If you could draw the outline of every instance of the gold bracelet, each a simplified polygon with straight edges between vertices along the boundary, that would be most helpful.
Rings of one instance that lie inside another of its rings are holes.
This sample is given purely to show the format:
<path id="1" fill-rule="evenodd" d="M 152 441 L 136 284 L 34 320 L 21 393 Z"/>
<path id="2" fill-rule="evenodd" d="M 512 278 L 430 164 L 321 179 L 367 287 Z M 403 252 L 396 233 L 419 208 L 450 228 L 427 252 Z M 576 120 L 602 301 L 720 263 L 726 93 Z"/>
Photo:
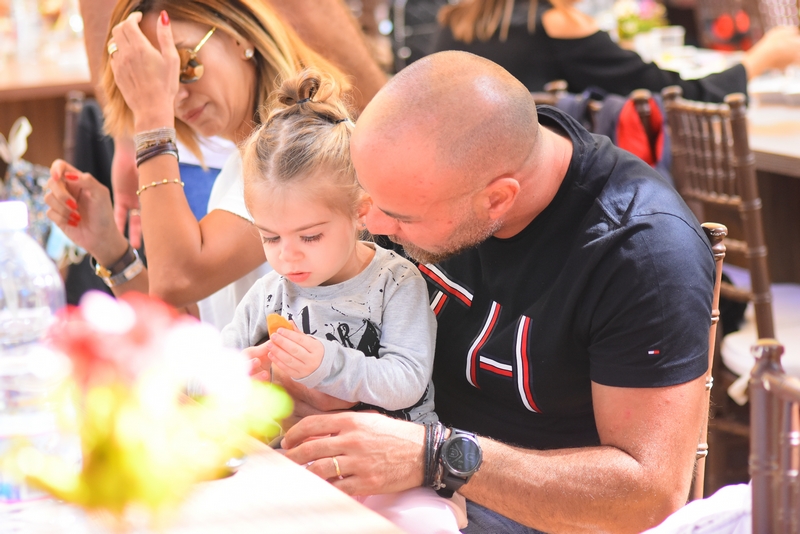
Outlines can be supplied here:
<path id="1" fill-rule="evenodd" d="M 165 179 L 159 182 L 153 181 L 152 183 L 145 185 L 141 187 L 136 191 L 136 195 L 138 196 L 144 191 L 149 188 L 170 183 L 180 184 L 184 188 L 184 182 L 179 179 L 170 180 Z"/>

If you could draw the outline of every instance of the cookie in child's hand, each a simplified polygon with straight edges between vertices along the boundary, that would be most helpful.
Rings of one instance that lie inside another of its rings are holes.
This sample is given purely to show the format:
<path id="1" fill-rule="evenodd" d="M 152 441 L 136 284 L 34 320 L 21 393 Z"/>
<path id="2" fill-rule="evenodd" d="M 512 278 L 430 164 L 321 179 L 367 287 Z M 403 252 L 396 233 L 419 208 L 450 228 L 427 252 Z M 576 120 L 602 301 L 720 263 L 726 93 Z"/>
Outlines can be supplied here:
<path id="1" fill-rule="evenodd" d="M 295 330 L 294 325 L 289 321 L 280 315 L 275 313 L 272 313 L 267 316 L 266 320 L 268 332 L 270 337 L 280 328 L 286 328 L 290 330 Z"/>

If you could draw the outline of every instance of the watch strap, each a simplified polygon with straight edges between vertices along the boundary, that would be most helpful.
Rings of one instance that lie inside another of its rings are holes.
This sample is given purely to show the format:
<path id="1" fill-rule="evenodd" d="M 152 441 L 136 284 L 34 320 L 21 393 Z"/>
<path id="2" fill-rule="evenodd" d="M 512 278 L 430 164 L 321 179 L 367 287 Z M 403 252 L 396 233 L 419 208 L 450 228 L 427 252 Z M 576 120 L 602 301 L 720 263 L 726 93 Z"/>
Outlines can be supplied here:
<path id="1" fill-rule="evenodd" d="M 134 262 L 127 266 L 123 271 L 104 280 L 109 287 L 115 287 L 131 280 L 141 273 L 144 269 L 144 265 L 134 248 L 135 259 Z"/>
<path id="2" fill-rule="evenodd" d="M 96 274 L 102 278 L 108 278 L 122 272 L 137 259 L 138 256 L 134 248 L 129 244 L 127 249 L 121 258 L 112 264 L 107 266 L 103 266 L 98 263 L 94 257 L 91 257 L 90 262 Z"/>
<path id="3" fill-rule="evenodd" d="M 104 267 L 97 262 L 94 257 L 90 257 L 90 264 L 93 268 L 96 275 L 102 279 L 109 287 L 114 287 L 122 284 L 132 279 L 143 271 L 144 266 L 137 252 L 130 244 L 123 257 L 109 267 Z"/>

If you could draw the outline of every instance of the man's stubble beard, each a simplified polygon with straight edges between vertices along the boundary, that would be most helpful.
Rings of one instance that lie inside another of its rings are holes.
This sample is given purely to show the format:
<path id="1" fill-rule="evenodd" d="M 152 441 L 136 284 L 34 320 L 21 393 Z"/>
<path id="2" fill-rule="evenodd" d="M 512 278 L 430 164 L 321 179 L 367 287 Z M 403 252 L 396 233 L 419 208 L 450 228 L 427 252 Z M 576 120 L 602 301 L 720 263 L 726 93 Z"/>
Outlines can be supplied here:
<path id="1" fill-rule="evenodd" d="M 390 240 L 403 246 L 405 253 L 414 260 L 422 264 L 431 264 L 440 263 L 478 245 L 489 238 L 502 227 L 502 223 L 499 219 L 488 223 L 470 218 L 452 233 L 446 244 L 436 251 L 425 250 L 413 244 L 397 239 L 395 235 L 388 236 Z"/>

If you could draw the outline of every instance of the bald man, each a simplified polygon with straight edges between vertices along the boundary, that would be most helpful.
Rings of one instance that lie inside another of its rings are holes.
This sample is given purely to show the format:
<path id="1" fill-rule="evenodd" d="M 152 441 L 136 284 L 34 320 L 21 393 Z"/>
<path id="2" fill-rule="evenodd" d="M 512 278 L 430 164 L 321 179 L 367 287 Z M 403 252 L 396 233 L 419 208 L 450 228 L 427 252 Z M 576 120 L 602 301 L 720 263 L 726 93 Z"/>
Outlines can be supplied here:
<path id="1" fill-rule="evenodd" d="M 308 468 L 349 494 L 385 493 L 424 484 L 427 441 L 439 448 L 432 484 L 458 490 L 467 499 L 470 524 L 464 532 L 639 532 L 655 525 L 686 502 L 701 427 L 714 272 L 713 255 L 700 227 L 677 193 L 641 160 L 613 146 L 608 138 L 591 135 L 572 119 L 552 107 L 536 107 L 526 88 L 496 64 L 463 52 L 446 52 L 426 57 L 400 72 L 378 93 L 360 117 L 350 146 L 360 183 L 374 200 L 366 222 L 371 233 L 387 235 L 417 261 L 427 278 L 438 325 L 434 372 L 436 411 L 447 428 L 445 445 L 434 442 L 423 427 L 373 414 L 347 413 L 306 417 L 286 434 L 287 456 L 301 464 L 317 460 Z M 469 476 L 478 460 L 477 447 L 483 452 L 479 471 Z M 336 457 L 343 477 L 338 477 L 331 457 Z"/>

